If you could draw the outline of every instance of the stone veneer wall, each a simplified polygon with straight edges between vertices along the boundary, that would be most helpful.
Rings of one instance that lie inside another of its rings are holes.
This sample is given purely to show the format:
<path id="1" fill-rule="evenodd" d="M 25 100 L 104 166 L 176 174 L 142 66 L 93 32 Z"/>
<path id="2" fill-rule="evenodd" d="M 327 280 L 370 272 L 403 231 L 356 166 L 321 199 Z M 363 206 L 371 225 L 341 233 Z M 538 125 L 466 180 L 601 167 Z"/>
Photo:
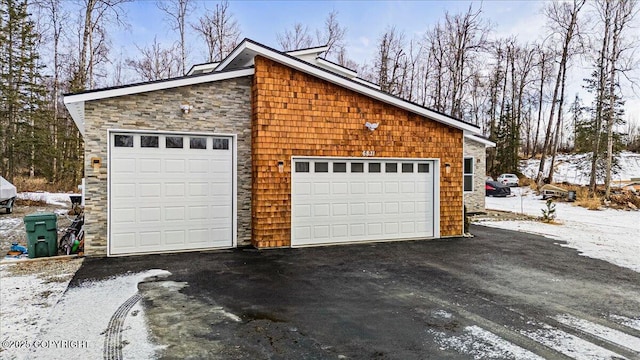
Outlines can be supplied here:
<path id="1" fill-rule="evenodd" d="M 485 145 L 467 138 L 464 138 L 464 157 L 473 157 L 474 161 L 474 171 L 473 192 L 464 192 L 464 202 L 468 213 L 469 212 L 481 212 L 485 211 L 485 190 L 486 168 L 486 154 Z"/>
<path id="2" fill-rule="evenodd" d="M 106 255 L 107 249 L 107 174 L 109 166 L 107 156 L 107 129 L 153 130 L 184 132 L 212 132 L 228 134 L 237 134 L 237 163 L 238 245 L 246 245 L 251 243 L 251 171 L 252 167 L 251 150 L 251 76 L 214 82 L 85 102 L 85 176 L 86 180 L 85 201 L 85 254 L 90 255 Z M 187 115 L 183 115 L 179 107 L 182 102 L 189 102 L 194 109 Z M 102 161 L 102 166 L 96 173 L 90 164 L 93 157 L 99 157 Z"/>
<path id="3" fill-rule="evenodd" d="M 363 150 L 374 150 L 376 157 L 411 158 L 440 158 L 440 199 L 440 227 L 442 236 L 454 236 L 463 234 L 463 202 L 462 177 L 463 131 L 379 101 L 256 55 L 252 98 L 253 104 L 253 232 L 253 244 L 258 247 L 278 247 L 290 245 L 291 227 L 291 156 L 318 156 L 361 157 Z M 374 133 L 364 127 L 365 121 L 381 123 Z M 284 162 L 283 173 L 279 172 L 278 161 Z M 450 173 L 445 172 L 445 163 L 450 163 Z"/>

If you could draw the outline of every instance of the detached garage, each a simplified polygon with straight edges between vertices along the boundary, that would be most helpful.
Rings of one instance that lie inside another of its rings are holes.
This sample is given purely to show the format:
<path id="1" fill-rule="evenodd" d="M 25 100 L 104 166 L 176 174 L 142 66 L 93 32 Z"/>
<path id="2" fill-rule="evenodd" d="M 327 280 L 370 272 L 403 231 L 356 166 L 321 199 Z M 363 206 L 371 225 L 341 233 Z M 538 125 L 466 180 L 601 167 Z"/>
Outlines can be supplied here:
<path id="1" fill-rule="evenodd" d="M 463 136 L 480 133 L 477 127 L 384 93 L 374 85 L 356 77 L 356 73 L 320 58 L 325 46 L 284 53 L 245 39 L 222 63 L 195 65 L 185 77 L 66 95 L 65 104 L 85 138 L 85 254 L 113 256 L 215 249 L 249 245 L 259 248 L 308 246 L 361 242 L 435 238 L 463 235 Z"/>

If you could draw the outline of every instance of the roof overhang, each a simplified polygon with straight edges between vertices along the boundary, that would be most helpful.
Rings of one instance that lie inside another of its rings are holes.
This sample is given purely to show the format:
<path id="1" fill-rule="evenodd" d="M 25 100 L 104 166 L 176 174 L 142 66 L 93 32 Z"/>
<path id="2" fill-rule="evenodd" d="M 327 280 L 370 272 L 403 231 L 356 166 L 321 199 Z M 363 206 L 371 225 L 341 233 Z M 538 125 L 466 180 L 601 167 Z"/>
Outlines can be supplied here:
<path id="1" fill-rule="evenodd" d="M 372 87 L 345 77 L 298 59 L 290 55 L 265 46 L 248 39 L 244 39 L 232 52 L 229 56 L 218 65 L 216 71 L 232 70 L 237 67 L 242 67 L 253 65 L 253 59 L 257 54 L 266 58 L 348 89 L 397 107 L 464 131 L 466 133 L 477 135 L 481 135 L 481 131 L 479 127 L 472 125 L 451 117 L 423 107 L 376 89 Z"/>
<path id="2" fill-rule="evenodd" d="M 493 142 L 488 139 L 485 138 L 480 136 L 469 134 L 464 134 L 465 138 L 467 138 L 471 140 L 482 144 L 486 147 L 496 147 L 496 143 Z"/>
<path id="3" fill-rule="evenodd" d="M 74 94 L 69 94 L 64 96 L 64 103 L 83 137 L 85 133 L 84 120 L 85 122 L 84 105 L 86 101 L 90 101 L 116 97 L 148 92 L 210 82 L 214 82 L 229 79 L 254 75 L 254 68 L 243 68 L 230 71 L 208 73 L 203 75 L 192 76 L 135 84 L 121 87 L 117 87 L 90 91 Z"/>

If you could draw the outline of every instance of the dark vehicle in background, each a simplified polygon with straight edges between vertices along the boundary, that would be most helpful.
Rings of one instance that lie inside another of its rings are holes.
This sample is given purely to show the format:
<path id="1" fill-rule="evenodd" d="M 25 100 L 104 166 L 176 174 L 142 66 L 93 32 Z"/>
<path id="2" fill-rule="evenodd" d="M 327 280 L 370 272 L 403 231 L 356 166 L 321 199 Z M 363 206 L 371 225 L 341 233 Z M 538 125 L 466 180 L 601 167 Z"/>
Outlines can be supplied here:
<path id="1" fill-rule="evenodd" d="M 485 186 L 485 192 L 486 196 L 497 197 L 506 197 L 511 195 L 510 187 L 504 185 L 499 182 L 495 181 L 486 181 Z"/>

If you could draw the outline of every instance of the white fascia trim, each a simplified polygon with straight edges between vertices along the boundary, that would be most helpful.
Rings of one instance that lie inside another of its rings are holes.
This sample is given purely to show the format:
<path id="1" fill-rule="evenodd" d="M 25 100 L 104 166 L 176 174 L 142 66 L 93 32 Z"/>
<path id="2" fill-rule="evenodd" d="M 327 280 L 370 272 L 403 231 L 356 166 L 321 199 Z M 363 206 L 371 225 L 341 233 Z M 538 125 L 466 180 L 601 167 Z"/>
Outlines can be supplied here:
<path id="1" fill-rule="evenodd" d="M 465 134 L 464 136 L 469 139 L 483 144 L 487 147 L 496 147 L 496 143 L 484 138 L 470 134 Z"/>
<path id="2" fill-rule="evenodd" d="M 330 48 L 327 46 L 321 46 L 317 47 L 311 48 L 306 49 L 294 50 L 286 52 L 288 55 L 295 56 L 301 56 L 313 54 L 319 54 L 324 52 L 328 50 Z"/>
<path id="3" fill-rule="evenodd" d="M 424 108 L 417 105 L 369 87 L 316 67 L 305 62 L 278 52 L 268 49 L 256 43 L 245 40 L 216 68 L 216 71 L 223 70 L 232 60 L 246 49 L 251 50 L 269 59 L 286 65 L 297 70 L 307 73 L 335 84 L 378 100 L 398 107 L 416 114 L 424 116 L 439 122 L 470 133 L 480 135 L 482 131 L 476 127 Z"/>
<path id="4" fill-rule="evenodd" d="M 100 91 L 68 95 L 64 97 L 64 103 L 66 104 L 121 96 L 160 90 L 185 86 L 204 83 L 224 80 L 233 78 L 254 75 L 254 68 L 243 69 L 221 73 L 213 73 L 205 75 L 190 77 L 183 77 L 172 80 L 161 81 L 136 85 L 113 89 L 107 89 Z"/>
<path id="5" fill-rule="evenodd" d="M 354 71 L 347 68 L 342 67 L 333 63 L 322 58 L 319 57 L 315 59 L 321 66 L 326 67 L 345 76 L 350 78 L 354 78 L 357 77 L 357 72 Z"/>
<path id="6" fill-rule="evenodd" d="M 192 67 L 186 75 L 189 76 L 191 75 L 196 71 L 202 70 L 200 71 L 208 70 L 213 71 L 219 64 L 219 62 L 213 62 L 211 63 L 201 64 L 192 66 Z"/>

